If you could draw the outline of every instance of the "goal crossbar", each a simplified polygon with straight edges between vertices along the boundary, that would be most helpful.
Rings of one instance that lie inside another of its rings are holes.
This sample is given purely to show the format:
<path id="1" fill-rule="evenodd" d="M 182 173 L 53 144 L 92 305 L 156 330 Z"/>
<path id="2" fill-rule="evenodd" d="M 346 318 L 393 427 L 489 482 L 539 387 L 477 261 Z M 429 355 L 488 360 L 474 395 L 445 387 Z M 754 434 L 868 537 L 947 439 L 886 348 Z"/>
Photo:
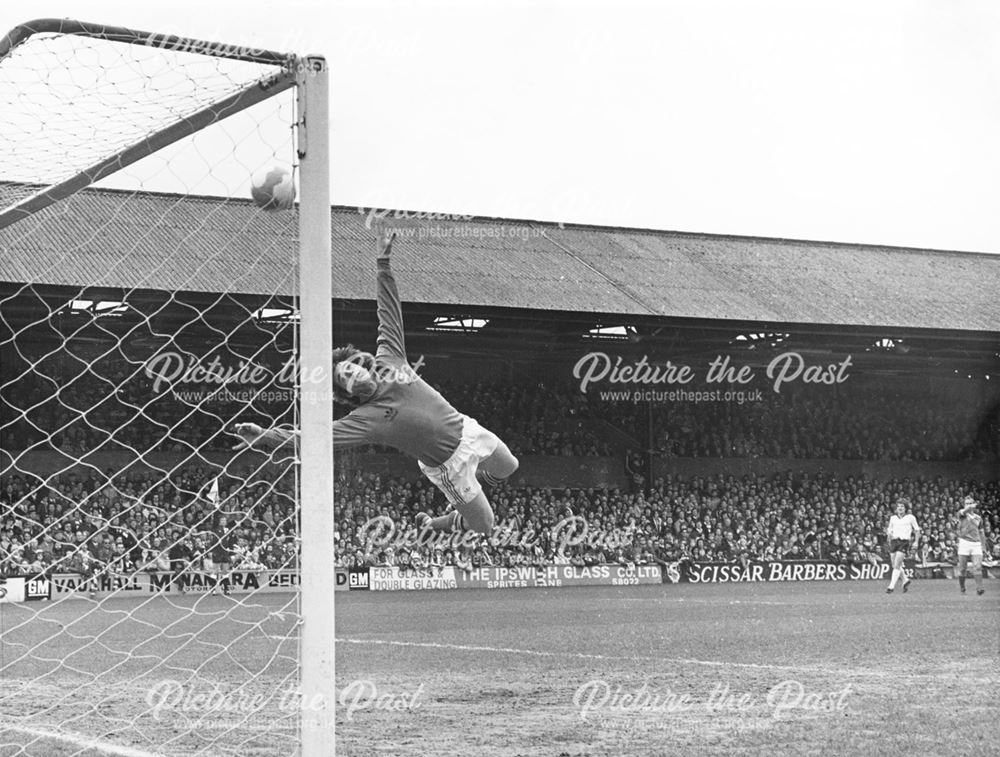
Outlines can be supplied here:
<path id="1" fill-rule="evenodd" d="M 251 49 L 209 41 L 66 19 L 43 18 L 18 25 L 0 39 L 0 63 L 33 35 L 42 34 L 71 35 L 127 44 L 157 48 L 177 52 L 200 54 L 252 63 L 280 66 L 281 70 L 265 80 L 253 83 L 242 90 L 189 115 L 145 137 L 84 169 L 67 179 L 47 187 L 0 211 L 0 230 L 46 207 L 210 125 L 253 106 L 296 85 L 296 56 L 275 51 Z"/>
<path id="2" fill-rule="evenodd" d="M 154 47 L 175 52 L 187 52 L 248 62 L 285 67 L 295 56 L 287 53 L 230 45 L 223 43 L 92 23 L 69 19 L 41 18 L 18 25 L 0 39 L 0 59 L 6 57 L 12 50 L 35 34 L 57 34 L 89 37 L 108 41 Z"/>
<path id="3" fill-rule="evenodd" d="M 110 156 L 84 169 L 68 179 L 48 187 L 0 211 L 0 229 L 12 225 L 112 174 L 172 144 L 230 116 L 242 111 L 296 85 L 295 72 L 287 70 L 277 74 L 268 81 L 255 83 L 235 94 L 180 120 Z"/>

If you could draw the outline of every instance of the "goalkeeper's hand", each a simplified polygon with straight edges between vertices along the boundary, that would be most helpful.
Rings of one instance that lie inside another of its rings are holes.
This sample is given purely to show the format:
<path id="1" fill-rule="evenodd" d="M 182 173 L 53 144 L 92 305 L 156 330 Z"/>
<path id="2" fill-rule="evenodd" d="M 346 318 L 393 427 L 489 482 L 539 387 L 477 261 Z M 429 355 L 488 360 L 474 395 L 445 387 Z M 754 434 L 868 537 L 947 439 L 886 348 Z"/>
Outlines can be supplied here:
<path id="1" fill-rule="evenodd" d="M 241 451 L 249 448 L 259 441 L 266 431 L 259 425 L 252 423 L 239 423 L 234 426 L 234 430 L 231 434 L 238 437 L 241 440 L 231 448 L 235 451 Z"/>
<path id="2" fill-rule="evenodd" d="M 241 451 L 253 447 L 260 447 L 277 448 L 287 443 L 295 441 L 298 437 L 298 430 L 294 429 L 275 428 L 265 429 L 255 423 L 241 423 L 235 425 L 232 435 L 239 437 L 241 441 L 233 447 L 233 451 Z"/>
<path id="3" fill-rule="evenodd" d="M 378 236 L 377 240 L 378 248 L 378 258 L 388 260 L 391 255 L 393 242 L 396 236 L 396 232 L 386 229 L 384 225 L 379 225 L 377 228 Z"/>

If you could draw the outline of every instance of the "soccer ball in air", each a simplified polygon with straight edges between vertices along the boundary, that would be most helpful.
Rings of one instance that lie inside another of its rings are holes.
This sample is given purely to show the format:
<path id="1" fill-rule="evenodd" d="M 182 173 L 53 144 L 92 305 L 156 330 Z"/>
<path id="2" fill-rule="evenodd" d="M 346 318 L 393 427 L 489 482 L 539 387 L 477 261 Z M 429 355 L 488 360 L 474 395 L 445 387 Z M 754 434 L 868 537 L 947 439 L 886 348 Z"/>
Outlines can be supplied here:
<path id="1" fill-rule="evenodd" d="M 295 199 L 295 190 L 292 171 L 286 166 L 279 164 L 273 164 L 253 173 L 251 187 L 251 196 L 258 206 L 267 210 L 287 209 L 291 208 Z"/>

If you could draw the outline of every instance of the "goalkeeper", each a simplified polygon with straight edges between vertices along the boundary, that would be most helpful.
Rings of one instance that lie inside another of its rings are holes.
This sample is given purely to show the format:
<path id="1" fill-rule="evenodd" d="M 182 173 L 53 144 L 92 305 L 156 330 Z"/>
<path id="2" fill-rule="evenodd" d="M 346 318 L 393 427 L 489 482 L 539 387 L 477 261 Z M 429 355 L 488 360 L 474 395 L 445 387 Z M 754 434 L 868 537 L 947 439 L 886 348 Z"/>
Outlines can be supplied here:
<path id="1" fill-rule="evenodd" d="M 453 510 L 434 519 L 424 512 L 417 515 L 417 525 L 439 531 L 463 531 L 467 529 L 486 534 L 493 532 L 494 514 L 481 483 L 494 486 L 510 477 L 518 468 L 518 461 L 503 441 L 472 418 L 458 412 L 442 395 L 417 375 L 406 358 L 401 304 L 390 263 L 394 234 L 382 234 L 378 240 L 377 277 L 377 313 L 379 322 L 376 354 L 363 352 L 350 345 L 333 351 L 333 379 L 335 400 L 355 407 L 349 414 L 333 423 L 334 448 L 373 444 L 387 445 L 416 458 L 421 471 L 442 491 Z M 275 448 L 297 438 L 298 430 L 280 428 L 264 429 L 255 423 L 236 424 L 234 433 L 242 439 L 235 450 L 261 444 Z"/>

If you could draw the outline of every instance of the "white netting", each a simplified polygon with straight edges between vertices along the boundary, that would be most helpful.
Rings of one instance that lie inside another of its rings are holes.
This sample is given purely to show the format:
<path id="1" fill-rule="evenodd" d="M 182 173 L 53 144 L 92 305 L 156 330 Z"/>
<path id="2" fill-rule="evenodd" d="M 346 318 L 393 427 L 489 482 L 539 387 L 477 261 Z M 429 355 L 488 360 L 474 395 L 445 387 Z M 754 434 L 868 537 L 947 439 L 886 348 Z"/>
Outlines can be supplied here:
<path id="1" fill-rule="evenodd" d="M 195 132 L 110 176 L 97 188 L 83 189 L 0 229 L 0 462 L 0 728 L 0 755 L 83 754 L 112 745 L 151 754 L 292 754 L 298 745 L 298 550 L 297 463 L 293 451 L 232 453 L 234 423 L 295 424 L 297 213 L 262 210 L 247 198 L 252 172 L 274 162 L 294 164 L 295 101 L 289 89 L 243 110 L 212 113 L 213 105 L 282 74 L 280 67 L 85 37 L 46 34 L 29 38 L 0 61 L 0 210 L 175 128 Z"/>
<path id="2" fill-rule="evenodd" d="M 31 185 L 47 185 L 70 176 L 194 114 L 278 73 L 275 66 L 209 56 L 155 44 L 127 44 L 75 35 L 38 33 L 13 49 L 0 66 L 0 127 L 5 149 L 0 154 L 0 179 Z M 226 188 L 225 180 L 234 177 L 215 177 L 208 171 L 184 189 L 191 194 Z M 259 129 L 265 125 L 259 115 L 252 128 Z M 191 154 L 209 162 L 212 156 Z"/>

